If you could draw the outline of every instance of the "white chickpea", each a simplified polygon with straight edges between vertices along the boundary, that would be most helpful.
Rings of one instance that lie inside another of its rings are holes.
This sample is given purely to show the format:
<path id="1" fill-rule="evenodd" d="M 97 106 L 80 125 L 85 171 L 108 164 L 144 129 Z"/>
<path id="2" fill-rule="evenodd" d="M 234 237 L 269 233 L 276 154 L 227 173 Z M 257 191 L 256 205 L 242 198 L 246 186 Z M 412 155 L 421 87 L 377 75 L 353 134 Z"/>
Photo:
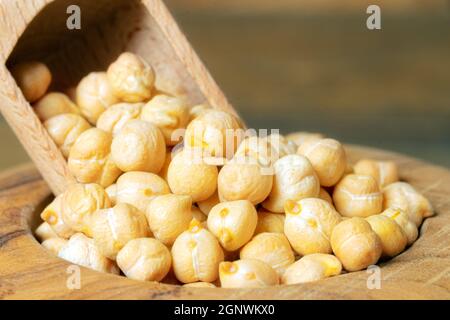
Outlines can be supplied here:
<path id="1" fill-rule="evenodd" d="M 188 229 L 189 225 L 193 218 L 191 210 L 192 204 L 191 196 L 168 194 L 158 196 L 153 199 L 148 206 L 146 212 L 146 216 L 151 230 L 155 238 L 159 240 L 164 244 L 169 246 L 173 244 L 178 236 L 183 232 Z"/>
<path id="2" fill-rule="evenodd" d="M 348 217 L 366 217 L 381 213 L 383 204 L 383 195 L 379 188 L 378 184 L 374 178 L 370 176 L 364 175 L 348 174 L 335 187 L 333 193 L 333 201 L 338 212 L 342 215 Z"/>
<path id="3" fill-rule="evenodd" d="M 257 211 L 250 201 L 246 200 L 240 200 L 236 201 L 224 202 L 218 204 L 212 208 L 208 216 L 207 223 L 208 228 L 218 239 L 223 248 L 228 251 L 235 251 L 247 243 L 252 237 L 256 228 L 257 222 Z"/>
<path id="4" fill-rule="evenodd" d="M 68 113 L 73 114 L 80 115 L 80 111 L 78 107 L 70 100 L 68 96 L 62 93 L 58 92 L 51 92 L 44 96 L 33 105 L 33 108 L 36 114 L 42 122 L 44 122 L 51 118 L 61 114 L 65 114 Z"/>
<path id="5" fill-rule="evenodd" d="M 112 160 L 110 156 L 112 135 L 98 128 L 92 128 L 83 132 L 75 141 L 69 153 L 68 162 L 69 169 L 79 183 L 97 183 L 104 187 L 108 187 L 115 182 L 118 176 L 122 173 Z"/>
<path id="6" fill-rule="evenodd" d="M 279 277 L 276 271 L 267 264 L 259 260 L 249 259 L 239 260 L 232 262 L 222 262 L 219 267 L 219 271 L 221 286 L 224 288 L 254 288 L 272 286 L 279 284 Z"/>
<path id="7" fill-rule="evenodd" d="M 94 241 L 102 254 L 110 259 L 115 260 L 118 253 L 126 244 L 130 240 L 138 238 L 142 238 L 150 236 L 150 232 L 145 215 L 140 211 L 131 205 L 123 203 L 119 203 L 115 207 L 96 211 L 92 218 L 92 233 Z"/>
<path id="8" fill-rule="evenodd" d="M 404 251 L 408 241 L 408 239 L 406 235 L 400 226 L 395 221 L 384 215 L 374 215 L 366 218 L 366 220 L 371 226 L 373 230 L 379 237 L 381 242 L 382 248 L 382 256 L 387 257 L 393 257 Z"/>
<path id="9" fill-rule="evenodd" d="M 140 118 L 143 120 L 151 123 L 158 127 L 162 132 L 165 139 L 166 145 L 171 146 L 175 145 L 179 142 L 181 137 L 172 137 L 175 130 L 184 128 L 187 126 L 189 119 L 189 109 L 185 101 L 181 98 L 164 95 L 156 95 L 144 106 Z"/>
<path id="10" fill-rule="evenodd" d="M 113 184 L 111 185 L 105 189 L 105 191 L 107 194 L 110 200 L 112 206 L 115 206 L 117 203 L 117 184 Z"/>
<path id="11" fill-rule="evenodd" d="M 45 222 L 42 222 L 35 230 L 34 234 L 39 241 L 42 242 L 48 239 L 54 238 L 58 238 L 59 237 L 56 233 L 52 228 L 49 223 Z"/>
<path id="12" fill-rule="evenodd" d="M 15 80 L 17 84 L 20 88 L 25 98 L 28 102 L 32 103 L 43 97 L 50 85 L 52 78 L 51 73 L 49 69 L 45 64 L 38 62 L 25 62 L 16 65 L 11 68 L 11 73 Z"/>
<path id="13" fill-rule="evenodd" d="M 63 195 L 59 195 L 44 209 L 40 216 L 44 222 L 46 222 L 56 234 L 59 237 L 67 239 L 71 237 L 75 232 L 68 224 L 66 224 L 63 218 L 62 207 L 62 201 Z"/>
<path id="14" fill-rule="evenodd" d="M 293 248 L 299 255 L 306 255 L 314 253 L 332 253 L 332 248 L 329 240 L 335 226 L 341 222 L 341 217 L 329 203 L 323 200 L 316 198 L 306 198 L 296 202 L 290 200 L 286 201 L 285 206 L 286 215 L 284 229 L 285 234 Z"/>
<path id="15" fill-rule="evenodd" d="M 364 159 L 357 162 L 354 167 L 354 173 L 362 175 L 369 175 L 373 177 L 377 182 L 381 188 L 385 188 L 384 187 L 399 180 L 397 167 L 395 163 L 391 161 L 377 161 Z"/>
<path id="16" fill-rule="evenodd" d="M 116 203 L 128 203 L 139 209 L 140 211 L 145 212 L 151 200 L 157 196 L 170 193 L 169 185 L 161 178 L 155 174 L 146 172 L 127 172 L 120 176 L 116 183 L 117 187 L 116 196 Z"/>
<path id="17" fill-rule="evenodd" d="M 138 119 L 141 113 L 144 103 L 118 103 L 109 107 L 106 111 L 102 113 L 98 119 L 97 124 L 98 128 L 110 133 L 114 136 L 118 135 L 118 134 L 127 123 L 132 120 Z"/>
<path id="18" fill-rule="evenodd" d="M 410 220 L 407 213 L 403 210 L 399 208 L 392 208 L 392 207 L 383 211 L 381 214 L 390 218 L 396 222 L 402 229 L 407 237 L 408 241 L 408 246 L 415 242 L 418 237 L 418 228 L 415 223 Z"/>
<path id="19" fill-rule="evenodd" d="M 60 149 L 65 158 L 69 158 L 70 151 L 76 140 L 82 133 L 91 128 L 91 126 L 84 118 L 77 114 L 65 113 L 53 117 L 44 122 L 44 126 L 52 139 L 55 143 Z"/>
<path id="20" fill-rule="evenodd" d="M 318 197 L 319 198 L 326 201 L 332 205 L 334 205 L 333 202 L 331 195 L 328 192 L 328 191 L 323 188 L 320 188 L 319 194 Z"/>
<path id="21" fill-rule="evenodd" d="M 319 180 L 311 164 L 307 158 L 300 155 L 287 155 L 276 161 L 274 165 L 275 173 L 273 187 L 267 199 L 262 204 L 265 208 L 272 212 L 280 213 L 284 213 L 284 205 L 287 200 L 297 201 L 306 198 L 318 197 L 320 189 Z"/>
<path id="22" fill-rule="evenodd" d="M 141 238 L 129 241 L 120 251 L 117 256 L 117 263 L 120 268 L 127 277 L 135 280 L 148 281 L 160 281 L 169 273 L 171 266 L 171 255 L 168 248 L 158 240 L 151 238 Z"/>
<path id="23" fill-rule="evenodd" d="M 283 284 L 295 284 L 316 281 L 330 277 L 335 276 L 340 274 L 342 270 L 342 264 L 334 255 L 317 253 L 304 256 L 293 264 L 288 267 L 280 279 Z"/>
<path id="24" fill-rule="evenodd" d="M 284 234 L 285 213 L 281 214 L 270 212 L 264 209 L 258 209 L 258 220 L 257 225 L 255 231 L 255 235 L 265 232 L 274 233 L 279 233 Z"/>
<path id="25" fill-rule="evenodd" d="M 131 120 L 123 127 L 119 134 L 114 137 L 111 146 L 111 155 L 114 162 L 123 172 L 136 171 L 143 171 L 157 173 L 160 171 L 165 161 L 166 149 L 164 138 L 160 130 L 155 126 L 150 123 L 139 120 Z"/>
<path id="26" fill-rule="evenodd" d="M 41 243 L 42 246 L 53 253 L 53 254 L 58 255 L 61 249 L 67 244 L 68 240 L 61 238 L 57 237 L 55 238 L 51 238 L 47 239 Z"/>
<path id="27" fill-rule="evenodd" d="M 59 251 L 58 256 L 63 259 L 72 263 L 79 265 L 101 272 L 108 273 L 119 274 L 119 271 L 115 263 L 111 260 L 102 255 L 94 243 L 94 241 L 81 233 L 75 233 L 69 240 Z"/>
<path id="28" fill-rule="evenodd" d="M 249 242 L 240 249 L 240 259 L 253 259 L 260 260 L 266 263 L 274 269 L 281 276 L 285 271 L 288 266 L 295 262 L 294 252 L 292 250 L 289 242 L 285 235 L 280 233 L 262 233 L 257 235 Z"/>
<path id="29" fill-rule="evenodd" d="M 298 149 L 297 153 L 307 157 L 310 161 L 318 176 L 322 186 L 327 187 L 335 185 L 343 175 L 347 167 L 347 163 L 345 151 L 342 145 L 337 141 L 333 139 L 323 139 L 319 140 L 309 140 L 302 143 Z"/>
<path id="30" fill-rule="evenodd" d="M 155 75 L 151 66 L 138 56 L 129 52 L 125 52 L 120 55 L 115 62 L 110 65 L 107 71 L 107 77 L 110 85 L 115 95 L 124 102 L 141 102 L 147 100 L 151 97 L 154 85 Z"/>
<path id="31" fill-rule="evenodd" d="M 216 287 L 213 283 L 203 282 L 195 282 L 193 283 L 188 283 L 183 285 L 183 287 L 201 288 L 216 288 Z"/>
<path id="32" fill-rule="evenodd" d="M 189 113 L 189 121 L 187 122 L 191 122 L 192 121 L 204 112 L 207 111 L 211 111 L 212 109 L 209 105 L 205 104 L 198 104 L 200 105 L 196 105 L 190 108 Z"/>
<path id="33" fill-rule="evenodd" d="M 207 216 L 212 208 L 219 203 L 220 203 L 220 200 L 217 191 L 214 194 L 205 200 L 201 201 L 198 201 L 197 204 L 200 210 Z"/>
<path id="34" fill-rule="evenodd" d="M 321 134 L 322 133 L 304 132 L 295 132 L 287 135 L 286 134 L 286 139 L 294 143 L 298 146 L 302 145 L 304 142 L 311 141 L 315 141 L 323 139 L 325 139 L 325 135 Z"/>
<path id="35" fill-rule="evenodd" d="M 218 277 L 218 271 L 219 265 L 224 259 L 224 253 L 219 243 L 212 233 L 202 227 L 201 222 L 194 220 L 190 224 L 189 229 L 180 234 L 175 241 L 172 247 L 172 258 L 174 271 L 177 279 L 184 283 L 191 283 L 200 281 L 207 282 L 214 282 Z"/>
<path id="36" fill-rule="evenodd" d="M 108 107 L 119 102 L 119 99 L 115 96 L 109 83 L 105 72 L 91 72 L 81 80 L 76 89 L 76 101 L 82 114 L 92 125 L 96 124 L 99 117 Z"/>

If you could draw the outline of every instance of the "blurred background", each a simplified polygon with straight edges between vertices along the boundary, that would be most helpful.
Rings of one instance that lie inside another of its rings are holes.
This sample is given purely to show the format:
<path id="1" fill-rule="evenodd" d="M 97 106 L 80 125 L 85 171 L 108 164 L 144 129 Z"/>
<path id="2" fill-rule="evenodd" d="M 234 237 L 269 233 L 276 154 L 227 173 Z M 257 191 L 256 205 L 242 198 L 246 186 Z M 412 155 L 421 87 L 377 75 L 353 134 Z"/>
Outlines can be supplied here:
<path id="1" fill-rule="evenodd" d="M 251 128 L 279 128 L 283 134 L 295 131 L 309 131 L 320 132 L 343 141 L 397 151 L 441 165 L 450 167 L 450 6 L 448 0 L 387 0 L 383 1 L 347 0 L 165 0 L 167 4 L 199 55 L 223 90 Z M 4 121 L 0 118 L 0 147 L 3 152 L 0 161 L 0 170 L 30 160 Z M 366 28 L 366 8 L 371 4 L 378 4 L 381 8 L 382 30 L 371 31 Z"/>

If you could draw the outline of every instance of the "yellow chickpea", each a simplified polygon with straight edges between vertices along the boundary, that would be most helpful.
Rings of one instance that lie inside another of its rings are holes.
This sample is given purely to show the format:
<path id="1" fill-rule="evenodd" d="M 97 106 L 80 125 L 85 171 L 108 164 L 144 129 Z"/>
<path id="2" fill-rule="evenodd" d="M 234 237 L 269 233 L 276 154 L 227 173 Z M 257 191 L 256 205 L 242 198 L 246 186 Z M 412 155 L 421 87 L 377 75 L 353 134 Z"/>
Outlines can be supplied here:
<path id="1" fill-rule="evenodd" d="M 155 75 L 151 66 L 140 57 L 130 52 L 125 52 L 120 55 L 115 62 L 110 65 L 107 71 L 107 77 L 110 85 L 115 95 L 124 102 L 142 102 L 149 99 L 151 97 L 154 85 Z"/>
<path id="2" fill-rule="evenodd" d="M 169 273 L 171 266 L 171 255 L 168 248 L 158 240 L 151 238 L 141 238 L 129 241 L 120 251 L 117 256 L 117 263 L 120 268 L 127 277 L 135 280 L 148 281 L 160 281 Z"/>
<path id="3" fill-rule="evenodd" d="M 67 244 L 68 240 L 61 238 L 55 237 L 57 238 L 51 238 L 47 239 L 41 243 L 42 246 L 53 253 L 53 254 L 58 255 L 61 249 Z"/>
<path id="4" fill-rule="evenodd" d="M 284 157 L 284 156 L 296 154 L 298 147 L 295 143 L 287 139 L 287 138 L 280 134 L 271 134 L 268 136 L 263 138 L 276 152 L 280 158 Z"/>
<path id="5" fill-rule="evenodd" d="M 332 253 L 331 245 L 329 240 L 333 230 L 341 221 L 341 217 L 328 202 L 317 198 L 307 198 L 296 202 L 290 200 L 286 201 L 285 207 L 286 215 L 284 229 L 285 234 L 293 248 L 299 255 L 306 255 L 314 253 Z"/>
<path id="6" fill-rule="evenodd" d="M 375 179 L 370 176 L 363 175 L 349 174 L 344 177 L 336 186 L 333 193 L 333 200 L 337 210 L 342 215 L 348 217 L 366 217 L 381 213 L 383 204 L 383 195 Z"/>
<path id="7" fill-rule="evenodd" d="M 197 220 L 199 222 L 206 222 L 207 218 L 207 215 L 206 215 L 197 207 L 193 205 L 191 209 L 193 216 L 193 220 Z"/>
<path id="8" fill-rule="evenodd" d="M 44 126 L 52 139 L 55 143 L 60 149 L 65 158 L 69 158 L 70 151 L 76 140 L 82 133 L 91 128 L 91 126 L 84 118 L 77 114 L 65 113 L 53 117 L 47 120 L 44 124 Z"/>
<path id="9" fill-rule="evenodd" d="M 76 101 L 82 114 L 91 124 L 95 125 L 101 114 L 110 106 L 119 102 L 119 99 L 115 96 L 109 83 L 105 72 L 91 72 L 81 80 L 76 89 Z"/>
<path id="10" fill-rule="evenodd" d="M 240 200 L 236 201 L 224 202 L 218 204 L 212 208 L 208 216 L 207 223 L 208 228 L 218 239 L 223 248 L 228 251 L 233 251 L 238 249 L 247 243 L 253 236 L 257 223 L 257 213 L 255 207 L 247 200 Z"/>
<path id="11" fill-rule="evenodd" d="M 358 217 L 354 217 L 343 221 L 334 228 L 331 237 L 331 245 L 334 253 L 347 271 L 358 271 L 367 268 L 368 266 L 376 264 L 382 253 L 382 245 L 379 237 L 372 229 L 370 224 L 365 219 Z"/>
<path id="12" fill-rule="evenodd" d="M 279 144 L 277 145 L 277 149 L 273 146 L 271 142 L 275 143 L 275 137 L 267 137 L 250 136 L 242 140 L 237 149 L 235 153 L 234 158 L 250 160 L 266 169 L 273 170 L 273 166 L 276 161 L 281 157 L 280 152 Z M 273 138 L 273 141 L 269 139 Z"/>
<path id="13" fill-rule="evenodd" d="M 124 126 L 118 135 L 114 137 L 111 147 L 111 154 L 114 162 L 123 172 L 136 171 L 143 171 L 157 173 L 162 169 L 165 160 L 166 148 L 164 138 L 160 130 L 155 126 L 147 122 L 139 120 L 131 120 Z"/>
<path id="14" fill-rule="evenodd" d="M 317 253 L 304 256 L 296 262 L 288 267 L 280 279 L 283 284 L 295 284 L 316 281 L 330 277 L 335 276 L 340 274 L 342 270 L 342 264 L 334 255 Z"/>
<path id="15" fill-rule="evenodd" d="M 69 113 L 71 114 L 80 115 L 80 111 L 78 107 L 70 100 L 68 96 L 62 93 L 58 92 L 51 92 L 42 97 L 42 98 L 33 105 L 34 110 L 37 115 L 42 122 L 44 122 L 49 119 L 58 115 Z"/>
<path id="16" fill-rule="evenodd" d="M 11 69 L 11 73 L 21 90 L 25 98 L 28 102 L 32 103 L 36 101 L 41 98 L 45 94 L 51 83 L 52 77 L 51 73 L 49 69 L 45 64 L 38 62 L 26 62 L 15 65 Z"/>
<path id="17" fill-rule="evenodd" d="M 255 235 L 265 232 L 274 233 L 279 233 L 284 234 L 285 214 L 281 214 L 270 212 L 264 209 L 258 209 L 258 220 L 257 225 L 255 231 Z"/>
<path id="18" fill-rule="evenodd" d="M 105 189 L 105 191 L 107 194 L 110 200 L 111 205 L 114 206 L 117 204 L 117 184 L 113 184 L 111 185 Z"/>
<path id="19" fill-rule="evenodd" d="M 193 218 L 191 210 L 192 204 L 191 196 L 168 194 L 155 197 L 150 203 L 147 208 L 146 215 L 150 228 L 156 238 L 166 245 L 172 245 L 181 233 L 188 229 L 190 223 Z"/>
<path id="20" fill-rule="evenodd" d="M 221 286 L 224 288 L 254 288 L 272 286 L 279 284 L 279 278 L 277 272 L 267 264 L 259 260 L 251 259 L 246 259 L 242 260 L 238 260 L 233 262 L 222 262 L 219 267 L 219 271 Z"/>
<path id="21" fill-rule="evenodd" d="M 213 110 L 209 105 L 205 104 L 198 104 L 200 105 L 196 105 L 190 108 L 189 113 L 189 121 L 187 122 L 191 122 L 192 121 L 204 112 Z"/>
<path id="22" fill-rule="evenodd" d="M 97 124 L 98 128 L 110 133 L 114 136 L 117 136 L 122 129 L 129 121 L 133 120 L 138 119 L 141 113 L 144 103 L 119 103 L 111 106 L 102 113 L 98 119 Z"/>
<path id="23" fill-rule="evenodd" d="M 281 276 L 285 271 L 288 266 L 295 262 L 294 252 L 292 250 L 289 242 L 285 235 L 278 233 L 262 233 L 257 235 L 249 242 L 240 249 L 240 259 L 253 259 L 260 260 L 266 263 L 274 269 Z"/>
<path id="24" fill-rule="evenodd" d="M 302 145 L 304 142 L 315 141 L 323 139 L 325 139 L 325 135 L 321 134 L 322 133 L 302 132 L 295 132 L 287 135 L 286 134 L 286 139 L 292 142 L 293 142 L 298 146 Z"/>
<path id="25" fill-rule="evenodd" d="M 169 148 L 166 149 L 166 154 L 164 163 L 161 169 L 158 174 L 158 175 L 166 181 L 168 181 L 168 169 L 170 164 L 172 160 L 172 155 L 173 157 L 172 150 Z"/>
<path id="26" fill-rule="evenodd" d="M 382 248 L 382 256 L 387 257 L 393 257 L 404 251 L 408 240 L 406 235 L 401 228 L 395 221 L 384 215 L 372 215 L 374 216 L 367 217 L 366 220 L 371 226 L 373 230 L 379 237 L 381 242 Z"/>
<path id="27" fill-rule="evenodd" d="M 321 186 L 328 187 L 335 185 L 343 175 L 346 169 L 347 163 L 345 151 L 342 145 L 337 141 L 333 139 L 322 139 L 320 140 L 309 140 L 302 143 L 298 149 L 297 153 L 303 155 L 309 159 L 319 178 Z"/>
<path id="28" fill-rule="evenodd" d="M 52 228 L 49 223 L 45 222 L 42 222 L 35 230 L 34 234 L 39 241 L 42 242 L 48 239 L 55 238 L 60 238 Z"/>
<path id="29" fill-rule="evenodd" d="M 197 204 L 200 210 L 207 216 L 212 208 L 219 203 L 220 203 L 220 200 L 217 191 L 213 193 L 214 194 L 205 200 L 201 201 L 198 201 Z"/>
<path id="30" fill-rule="evenodd" d="M 188 283 L 183 285 L 183 287 L 201 288 L 216 288 L 216 287 L 213 283 L 203 282 L 195 282 L 193 283 Z"/>
<path id="31" fill-rule="evenodd" d="M 56 234 L 59 237 L 67 239 L 71 237 L 75 232 L 68 224 L 66 224 L 63 218 L 62 207 L 62 201 L 63 195 L 59 195 L 44 209 L 40 216 L 51 228 Z"/>
<path id="32" fill-rule="evenodd" d="M 332 205 L 334 205 L 333 202 L 332 198 L 328 192 L 323 188 L 320 188 L 320 189 L 319 193 L 318 198 L 326 201 Z"/>
<path id="33" fill-rule="evenodd" d="M 414 222 L 410 220 L 407 213 L 403 210 L 399 208 L 392 208 L 392 207 L 383 211 L 381 214 L 390 218 L 396 222 L 400 226 L 407 237 L 408 241 L 407 244 L 410 245 L 415 242 L 418 237 L 418 229 Z"/>
<path id="34" fill-rule="evenodd" d="M 276 161 L 274 165 L 275 173 L 273 187 L 267 199 L 261 204 L 267 209 L 273 212 L 280 213 L 284 213 L 284 205 L 287 200 L 297 201 L 306 198 L 316 197 L 319 195 L 320 187 L 319 180 L 311 164 L 308 159 L 300 155 L 287 155 Z"/>
<path id="35" fill-rule="evenodd" d="M 357 162 L 354 167 L 354 173 L 362 175 L 369 175 L 373 177 L 377 182 L 381 188 L 385 188 L 384 187 L 399 180 L 397 167 L 395 163 L 391 161 L 377 161 L 364 159 Z"/>

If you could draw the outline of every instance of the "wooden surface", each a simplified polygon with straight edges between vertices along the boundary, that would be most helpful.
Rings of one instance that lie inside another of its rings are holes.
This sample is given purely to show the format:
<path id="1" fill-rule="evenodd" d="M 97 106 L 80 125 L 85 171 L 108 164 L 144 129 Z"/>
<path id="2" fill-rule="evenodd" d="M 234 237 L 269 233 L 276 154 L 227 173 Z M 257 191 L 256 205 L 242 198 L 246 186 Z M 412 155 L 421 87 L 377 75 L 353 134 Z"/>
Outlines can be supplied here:
<path id="1" fill-rule="evenodd" d="M 381 289 L 367 289 L 368 274 L 364 271 L 346 274 L 313 283 L 298 285 L 273 287 L 265 289 L 248 289 L 242 290 L 185 288 L 148 282 L 140 282 L 113 275 L 101 274 L 82 267 L 80 290 L 70 290 L 66 287 L 68 263 L 54 256 L 40 246 L 31 233 L 38 222 L 38 215 L 44 204 L 50 201 L 50 191 L 32 166 L 27 166 L 3 173 L 0 178 L 0 298 L 7 299 L 450 299 L 450 171 L 441 167 L 431 165 L 402 155 L 360 147 L 350 147 L 349 154 L 352 162 L 364 157 L 393 160 L 399 165 L 401 178 L 411 183 L 431 201 L 437 213 L 435 217 L 427 219 L 422 226 L 419 239 L 403 253 L 391 260 L 381 264 Z"/>

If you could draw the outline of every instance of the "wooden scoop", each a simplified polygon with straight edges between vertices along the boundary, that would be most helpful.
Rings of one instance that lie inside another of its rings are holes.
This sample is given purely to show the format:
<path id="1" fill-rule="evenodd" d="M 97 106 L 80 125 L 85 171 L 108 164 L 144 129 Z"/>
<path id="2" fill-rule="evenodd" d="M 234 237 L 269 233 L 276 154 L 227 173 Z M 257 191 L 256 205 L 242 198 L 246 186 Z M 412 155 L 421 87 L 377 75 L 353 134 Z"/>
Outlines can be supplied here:
<path id="1" fill-rule="evenodd" d="M 155 69 L 157 76 L 156 86 L 163 91 L 178 95 L 185 96 L 191 105 L 207 102 L 214 108 L 237 114 L 196 54 L 161 0 L 43 0 L 39 1 L 21 0 L 0 0 L 0 110 L 55 195 L 62 193 L 70 183 L 75 181 L 68 169 L 67 163 L 18 87 L 10 73 L 8 68 L 17 63 L 27 61 L 42 61 L 50 67 L 53 77 L 51 90 L 63 91 L 76 85 L 83 76 L 92 71 L 102 71 L 124 51 L 134 52 L 149 62 Z M 69 30 L 66 24 L 68 17 L 67 8 L 72 5 L 77 5 L 81 10 L 81 30 Z"/>

